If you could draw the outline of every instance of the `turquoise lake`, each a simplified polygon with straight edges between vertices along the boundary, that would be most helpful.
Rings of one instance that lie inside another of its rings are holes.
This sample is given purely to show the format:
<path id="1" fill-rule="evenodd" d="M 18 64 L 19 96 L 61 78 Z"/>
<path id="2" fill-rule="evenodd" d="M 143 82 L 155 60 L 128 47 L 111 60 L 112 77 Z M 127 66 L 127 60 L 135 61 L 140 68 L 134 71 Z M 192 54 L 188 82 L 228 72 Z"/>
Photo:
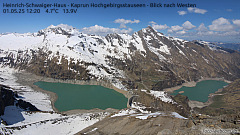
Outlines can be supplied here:
<path id="1" fill-rule="evenodd" d="M 213 93 L 227 85 L 229 84 L 223 81 L 211 80 L 206 80 L 204 81 L 198 82 L 195 87 L 187 87 L 183 86 L 183 87 L 179 89 L 174 91 L 172 94 L 173 95 L 181 94 L 186 96 L 191 100 L 199 101 L 202 102 L 206 102 L 208 101 L 208 97 L 210 93 Z M 180 91 L 184 91 L 184 93 L 179 93 Z"/>
<path id="2" fill-rule="evenodd" d="M 84 109 L 88 110 L 96 108 L 103 109 L 111 108 L 118 109 L 122 109 L 127 107 L 127 103 L 128 99 L 122 94 L 115 91 L 115 90 L 96 85 L 82 85 L 72 84 L 62 83 L 58 83 L 44 82 L 40 81 L 33 84 L 43 89 L 49 91 L 56 93 L 58 97 L 54 105 L 60 112 L 65 111 L 77 109 Z"/>

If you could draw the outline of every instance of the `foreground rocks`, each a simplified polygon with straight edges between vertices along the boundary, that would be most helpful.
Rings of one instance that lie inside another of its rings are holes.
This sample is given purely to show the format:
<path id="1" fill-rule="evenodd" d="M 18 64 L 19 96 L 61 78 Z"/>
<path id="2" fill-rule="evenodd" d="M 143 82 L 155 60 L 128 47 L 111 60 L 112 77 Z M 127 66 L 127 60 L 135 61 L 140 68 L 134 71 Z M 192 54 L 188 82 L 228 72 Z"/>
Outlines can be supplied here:
<path id="1" fill-rule="evenodd" d="M 10 88 L 6 86 L 2 85 L 0 85 L 0 115 L 3 115 L 4 114 L 4 110 L 6 106 L 14 105 L 14 101 L 17 99 L 15 99 L 16 95 L 13 91 L 9 90 Z"/>
<path id="2" fill-rule="evenodd" d="M 39 111 L 39 109 L 38 109 L 33 105 L 32 104 L 21 99 L 16 99 L 19 97 L 17 93 L 14 93 L 11 89 L 11 88 L 4 85 L 0 85 L 0 115 L 4 115 L 4 111 L 6 106 L 11 106 L 15 105 L 25 110 L 30 111 Z"/>

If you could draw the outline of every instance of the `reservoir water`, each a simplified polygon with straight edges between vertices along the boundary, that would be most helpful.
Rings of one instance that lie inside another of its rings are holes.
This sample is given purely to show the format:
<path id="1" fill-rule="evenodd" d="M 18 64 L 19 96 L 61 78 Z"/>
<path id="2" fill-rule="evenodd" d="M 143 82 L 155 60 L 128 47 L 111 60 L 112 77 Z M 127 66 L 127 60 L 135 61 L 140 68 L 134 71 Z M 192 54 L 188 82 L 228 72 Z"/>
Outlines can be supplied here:
<path id="1" fill-rule="evenodd" d="M 118 109 L 122 109 L 127 107 L 127 103 L 128 99 L 122 94 L 117 92 L 114 90 L 97 85 L 82 85 L 72 84 L 62 83 L 58 83 L 44 82 L 40 81 L 33 84 L 43 89 L 49 91 L 56 93 L 58 97 L 54 105 L 60 112 L 65 111 L 77 109 L 84 109 L 88 110 L 96 108 L 103 109 L 111 108 Z"/>
<path id="2" fill-rule="evenodd" d="M 195 87 L 189 87 L 183 86 L 183 87 L 179 89 L 174 91 L 172 94 L 172 95 L 176 95 L 179 94 L 179 93 L 186 96 L 191 100 L 200 101 L 200 102 L 204 102 L 208 101 L 208 97 L 210 93 L 213 93 L 227 85 L 229 84 L 223 81 L 211 80 L 206 80 L 204 81 L 198 82 Z M 181 93 L 181 92 L 185 92 L 183 93 Z"/>

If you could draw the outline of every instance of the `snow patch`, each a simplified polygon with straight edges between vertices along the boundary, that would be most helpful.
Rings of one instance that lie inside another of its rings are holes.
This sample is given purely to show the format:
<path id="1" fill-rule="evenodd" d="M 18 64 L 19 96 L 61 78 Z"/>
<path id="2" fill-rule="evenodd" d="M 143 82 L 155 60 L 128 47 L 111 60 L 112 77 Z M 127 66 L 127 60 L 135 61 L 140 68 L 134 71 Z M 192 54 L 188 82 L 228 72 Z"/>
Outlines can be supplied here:
<path id="1" fill-rule="evenodd" d="M 177 103 L 173 101 L 171 97 L 167 95 L 168 94 L 164 91 L 156 91 L 150 90 L 150 93 L 149 93 L 145 90 L 140 90 L 145 92 L 146 92 L 146 93 L 154 96 L 154 97 L 159 99 L 164 102 L 175 104 L 177 104 Z"/>
<path id="2" fill-rule="evenodd" d="M 112 117 L 124 116 L 136 113 L 136 110 L 131 109 L 127 109 L 125 110 L 120 110 L 118 113 L 111 116 Z"/>

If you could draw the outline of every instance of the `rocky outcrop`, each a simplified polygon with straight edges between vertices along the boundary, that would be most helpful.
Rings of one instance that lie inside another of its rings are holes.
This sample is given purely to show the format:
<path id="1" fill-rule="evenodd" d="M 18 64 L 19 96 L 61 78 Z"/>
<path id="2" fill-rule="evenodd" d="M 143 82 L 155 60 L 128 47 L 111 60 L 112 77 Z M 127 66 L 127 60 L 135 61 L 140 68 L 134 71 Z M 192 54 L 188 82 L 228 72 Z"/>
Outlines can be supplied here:
<path id="1" fill-rule="evenodd" d="M 137 96 L 132 97 L 131 101 L 133 102 L 140 103 L 144 106 L 147 107 L 143 110 L 154 112 L 162 111 L 165 112 L 176 112 L 185 117 L 189 117 L 190 113 L 190 106 L 189 108 L 187 101 L 188 103 L 188 98 L 184 96 L 185 97 L 180 96 L 180 95 L 174 100 L 172 101 L 176 103 L 173 103 L 165 102 L 158 98 L 155 98 L 154 96 L 147 94 L 144 92 L 142 92 L 136 91 Z"/>
<path id="2" fill-rule="evenodd" d="M 32 104 L 21 99 L 17 99 L 18 95 L 18 94 L 13 92 L 10 87 L 4 86 L 5 85 L 0 85 L 0 115 L 3 115 L 4 113 L 4 111 L 6 106 L 10 106 L 15 105 L 27 111 L 41 111 L 38 109 L 33 105 Z"/>
<path id="3" fill-rule="evenodd" d="M 30 103 L 20 99 L 18 100 L 17 101 L 16 106 L 18 106 L 23 109 L 29 111 L 41 111 L 35 107 L 35 106 Z"/>
<path id="4" fill-rule="evenodd" d="M 15 100 L 16 100 L 15 98 L 16 94 L 12 91 L 11 91 L 9 87 L 2 85 L 0 85 L 0 115 L 3 115 L 4 114 L 4 110 L 6 106 L 14 105 Z"/>

